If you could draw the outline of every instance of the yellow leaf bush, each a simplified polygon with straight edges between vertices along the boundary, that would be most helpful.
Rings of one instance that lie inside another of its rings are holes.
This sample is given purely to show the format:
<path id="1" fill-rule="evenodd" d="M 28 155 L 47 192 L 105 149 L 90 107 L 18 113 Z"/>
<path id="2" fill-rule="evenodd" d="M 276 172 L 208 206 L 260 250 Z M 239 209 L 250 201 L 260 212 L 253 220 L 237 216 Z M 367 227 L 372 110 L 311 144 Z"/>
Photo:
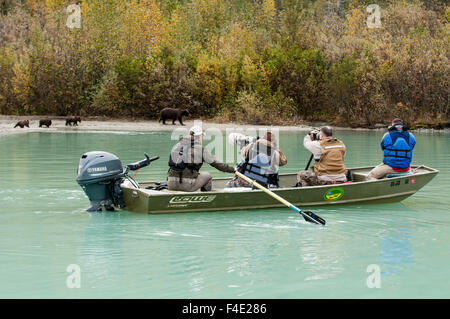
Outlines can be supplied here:
<path id="1" fill-rule="evenodd" d="M 327 121 L 335 124 L 371 127 L 398 115 L 411 123 L 448 125 L 450 112 L 448 96 L 450 32 L 450 9 L 447 1 L 397 1 L 383 0 L 377 1 L 381 9 L 381 27 L 370 29 L 367 24 L 367 0 L 344 1 L 338 11 L 335 1 L 273 0 L 252 1 L 240 0 L 130 0 L 126 1 L 70 0 L 3 0 L 0 4 L 0 111 L 4 114 L 71 114 L 142 117 L 155 118 L 163 107 L 185 107 L 196 117 L 249 121 L 256 123 L 296 123 L 300 121 Z M 68 28 L 66 7 L 77 2 L 81 9 L 81 28 Z"/>

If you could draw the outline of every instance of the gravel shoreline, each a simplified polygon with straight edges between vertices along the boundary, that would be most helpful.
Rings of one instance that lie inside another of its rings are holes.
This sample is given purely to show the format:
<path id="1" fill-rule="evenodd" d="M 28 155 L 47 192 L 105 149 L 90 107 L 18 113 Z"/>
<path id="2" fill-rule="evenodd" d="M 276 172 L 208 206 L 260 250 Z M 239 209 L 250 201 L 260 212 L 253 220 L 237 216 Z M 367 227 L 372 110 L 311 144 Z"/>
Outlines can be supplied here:
<path id="1" fill-rule="evenodd" d="M 48 117 L 52 120 L 52 124 L 50 128 L 43 127 L 39 129 L 39 120 L 47 117 L 43 116 L 10 116 L 0 115 L 0 136 L 28 133 L 31 132 L 76 132 L 99 131 L 106 131 L 143 132 L 166 131 L 172 131 L 176 129 L 183 128 L 187 129 L 195 124 L 199 124 L 201 120 L 183 120 L 185 126 L 181 126 L 177 121 L 176 125 L 168 124 L 164 125 L 156 120 L 102 119 L 96 118 L 82 118 L 82 122 L 75 126 L 65 126 L 65 117 Z M 309 125 L 289 126 L 277 126 L 259 125 L 235 123 L 219 123 L 212 121 L 204 120 L 201 122 L 204 130 L 213 129 L 228 130 L 226 129 L 246 130 L 250 128 L 256 130 L 269 128 L 273 129 L 277 129 L 281 131 L 307 131 L 313 128 Z M 19 121 L 28 119 L 30 122 L 30 128 L 25 127 L 23 128 L 18 127 L 14 129 L 14 125 Z"/>
<path id="2" fill-rule="evenodd" d="M 181 126 L 177 121 L 176 125 L 168 124 L 164 125 L 155 120 L 110 119 L 104 118 L 82 118 L 82 122 L 77 126 L 65 126 L 65 117 L 25 116 L 16 116 L 0 115 L 0 136 L 4 136 L 34 132 L 86 132 L 90 131 L 94 132 L 99 131 L 112 132 L 116 131 L 129 132 L 142 132 L 171 131 L 181 128 L 187 129 L 196 123 L 199 124 L 201 120 L 184 120 L 185 126 Z M 269 129 L 277 129 L 280 131 L 308 131 L 315 127 L 326 125 L 326 123 L 310 123 L 310 125 L 285 126 L 275 125 L 260 125 L 236 123 L 231 122 L 227 123 L 216 122 L 209 120 L 204 120 L 201 122 L 204 130 L 213 129 L 243 131 L 250 129 L 260 130 Z M 375 129 L 364 128 L 334 127 L 337 130 L 367 131 L 384 130 L 387 128 L 383 127 Z M 39 120 L 47 118 L 52 119 L 52 124 L 50 128 L 39 128 Z M 30 128 L 13 128 L 17 122 L 26 119 L 30 120 Z M 448 129 L 443 130 L 421 129 L 420 131 L 432 132 L 441 131 L 448 132 Z"/>

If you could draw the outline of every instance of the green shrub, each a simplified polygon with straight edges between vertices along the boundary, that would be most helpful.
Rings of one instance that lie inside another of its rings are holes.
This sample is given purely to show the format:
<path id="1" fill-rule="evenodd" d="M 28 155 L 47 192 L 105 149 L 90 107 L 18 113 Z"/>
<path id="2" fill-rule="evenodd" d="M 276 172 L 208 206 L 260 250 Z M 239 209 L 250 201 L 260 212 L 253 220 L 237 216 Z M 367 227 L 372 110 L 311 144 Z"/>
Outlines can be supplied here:
<path id="1" fill-rule="evenodd" d="M 143 117 L 156 118 L 163 107 L 187 108 L 196 117 L 242 120 L 254 123 L 291 123 L 297 121 L 325 121 L 340 125 L 369 126 L 389 121 L 392 117 L 399 116 L 412 123 L 448 123 L 450 112 L 447 86 L 450 81 L 449 52 L 450 8 L 445 1 L 379 1 L 382 12 L 382 28 L 368 29 L 366 7 L 371 1 L 357 0 L 346 2 L 338 12 L 332 2 L 323 0 L 261 1 L 227 0 L 177 0 L 81 1 L 82 29 L 66 28 L 66 5 L 72 2 L 63 0 L 3 0 L 0 4 L 0 111 L 4 114 L 70 114 Z"/>

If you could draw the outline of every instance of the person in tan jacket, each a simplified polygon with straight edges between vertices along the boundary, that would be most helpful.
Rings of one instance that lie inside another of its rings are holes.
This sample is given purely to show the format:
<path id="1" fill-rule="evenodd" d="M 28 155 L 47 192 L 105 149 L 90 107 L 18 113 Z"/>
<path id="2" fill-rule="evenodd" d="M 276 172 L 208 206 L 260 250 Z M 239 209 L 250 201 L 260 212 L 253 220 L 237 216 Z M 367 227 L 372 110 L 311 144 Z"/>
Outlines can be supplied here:
<path id="1" fill-rule="evenodd" d="M 241 151 L 243 159 L 237 166 L 237 170 L 250 178 L 265 186 L 273 188 L 279 187 L 278 176 L 278 167 L 283 166 L 287 164 L 287 160 L 282 150 L 278 148 L 275 136 L 272 132 L 268 131 L 264 136 L 264 137 L 253 142 L 244 147 Z M 252 187 L 252 185 L 236 176 L 226 183 L 226 187 Z"/>
<path id="2" fill-rule="evenodd" d="M 344 163 L 344 159 L 346 148 L 344 143 L 333 136 L 333 131 L 331 127 L 325 126 L 319 131 L 315 130 L 306 135 L 304 139 L 304 147 L 308 149 L 313 154 L 315 161 L 311 171 L 302 171 L 298 173 L 297 178 L 298 182 L 297 186 L 314 186 L 332 184 L 343 183 L 347 181 L 346 174 L 346 168 Z"/>

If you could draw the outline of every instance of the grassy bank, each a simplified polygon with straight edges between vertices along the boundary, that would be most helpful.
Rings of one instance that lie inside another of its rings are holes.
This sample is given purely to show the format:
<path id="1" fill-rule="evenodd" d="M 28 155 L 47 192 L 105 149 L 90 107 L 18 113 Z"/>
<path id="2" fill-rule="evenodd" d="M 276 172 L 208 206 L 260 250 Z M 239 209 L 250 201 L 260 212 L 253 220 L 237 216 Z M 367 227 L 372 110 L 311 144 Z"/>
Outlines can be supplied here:
<path id="1" fill-rule="evenodd" d="M 53 0 L 1 0 L 0 9 L 0 114 L 29 115 L 69 115 L 148 118 L 156 118 L 163 107 L 188 108 L 192 116 L 224 121 L 238 121 L 254 124 L 293 124 L 301 122 L 322 121 L 341 126 L 372 127 L 379 123 L 386 123 L 393 117 L 400 116 L 413 126 L 448 127 L 450 115 L 449 98 L 450 7 L 443 1 L 377 1 L 381 9 L 381 27 L 368 28 L 366 7 L 371 1 L 343 1 L 338 11 L 336 1 L 274 0 L 251 1 L 237 0 L 178 0 L 80 1 L 81 28 L 68 28 L 66 7 L 75 1 Z"/>

